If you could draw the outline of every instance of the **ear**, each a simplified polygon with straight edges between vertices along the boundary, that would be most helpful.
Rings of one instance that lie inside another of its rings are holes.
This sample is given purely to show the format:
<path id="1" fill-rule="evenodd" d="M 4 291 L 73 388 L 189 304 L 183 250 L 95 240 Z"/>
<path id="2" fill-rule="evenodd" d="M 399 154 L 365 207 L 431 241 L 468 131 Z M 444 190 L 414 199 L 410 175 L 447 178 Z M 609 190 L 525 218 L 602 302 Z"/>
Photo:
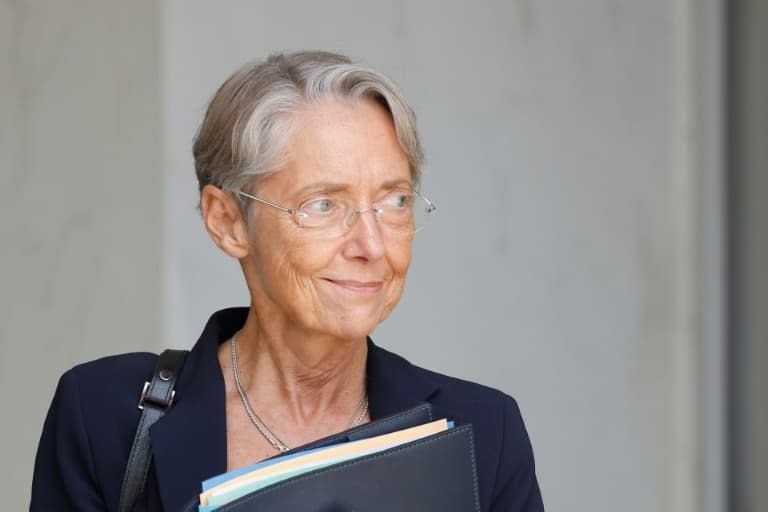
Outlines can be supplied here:
<path id="1" fill-rule="evenodd" d="M 206 185 L 201 191 L 201 209 L 205 227 L 213 241 L 221 250 L 233 258 L 240 259 L 248 255 L 250 248 L 247 228 L 241 214 L 239 206 L 235 198 L 231 195 L 212 185 Z"/>

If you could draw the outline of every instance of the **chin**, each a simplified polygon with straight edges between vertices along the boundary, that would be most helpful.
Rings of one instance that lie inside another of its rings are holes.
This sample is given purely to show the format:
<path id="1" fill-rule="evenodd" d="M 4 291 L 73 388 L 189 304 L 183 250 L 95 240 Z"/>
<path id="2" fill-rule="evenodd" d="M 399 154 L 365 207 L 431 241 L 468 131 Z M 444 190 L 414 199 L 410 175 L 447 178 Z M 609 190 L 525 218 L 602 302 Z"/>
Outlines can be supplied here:
<path id="1" fill-rule="evenodd" d="M 363 312 L 356 312 L 351 314 L 347 312 L 337 317 L 332 329 L 336 336 L 340 338 L 347 339 L 366 338 L 381 322 L 384 318 L 379 311 L 372 312 L 367 311 Z"/>
<path id="2" fill-rule="evenodd" d="M 337 326 L 335 330 L 340 338 L 345 339 L 351 339 L 366 338 L 375 329 L 378 324 L 372 324 L 368 322 L 364 324 L 352 323 L 343 323 Z"/>

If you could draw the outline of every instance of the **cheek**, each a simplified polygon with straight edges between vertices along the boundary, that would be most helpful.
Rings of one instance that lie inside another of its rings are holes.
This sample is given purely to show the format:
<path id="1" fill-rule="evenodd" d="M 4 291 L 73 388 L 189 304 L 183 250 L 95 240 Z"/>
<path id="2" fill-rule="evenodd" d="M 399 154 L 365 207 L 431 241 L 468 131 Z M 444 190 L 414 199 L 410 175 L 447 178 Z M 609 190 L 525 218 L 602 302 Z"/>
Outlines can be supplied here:
<path id="1" fill-rule="evenodd" d="M 387 297 L 387 305 L 390 309 L 398 302 L 403 290 L 408 270 L 411 260 L 412 253 L 410 239 L 393 246 L 389 249 L 387 257 L 392 275 Z"/>
<path id="2" fill-rule="evenodd" d="M 269 228 L 261 230 L 256 225 L 251 245 L 252 251 L 252 269 L 256 279 L 254 283 L 259 293 L 265 294 L 274 302 L 282 303 L 288 300 L 294 300 L 302 286 L 302 277 L 311 265 L 312 251 L 307 249 L 303 246 L 292 243 L 278 230 Z"/>
<path id="3" fill-rule="evenodd" d="M 282 256 L 283 260 L 279 263 L 289 269 L 295 275 L 301 277 L 309 277 L 326 268 L 330 265 L 338 251 L 332 244 L 322 243 L 322 241 L 309 239 L 291 239 L 284 242 L 289 249 L 285 250 Z"/>
<path id="4" fill-rule="evenodd" d="M 325 244 L 316 240 L 294 239 L 280 241 L 283 249 L 275 252 L 269 262 L 265 262 L 271 275 L 269 286 L 274 293 L 282 295 L 285 300 L 308 307 L 308 303 L 319 302 L 314 276 L 331 265 L 337 251 L 331 244 Z"/>
<path id="5" fill-rule="evenodd" d="M 281 276 L 282 279 L 293 278 L 310 275 L 326 264 L 329 258 L 326 248 L 305 236 L 302 230 L 291 221 L 281 217 L 265 223 L 263 231 L 256 225 L 253 248 L 256 258 L 256 263 L 261 266 L 261 271 L 268 274 Z"/>
<path id="6" fill-rule="evenodd" d="M 412 253 L 412 240 L 409 238 L 392 245 L 388 251 L 388 259 L 394 276 L 404 279 L 410 265 Z"/>

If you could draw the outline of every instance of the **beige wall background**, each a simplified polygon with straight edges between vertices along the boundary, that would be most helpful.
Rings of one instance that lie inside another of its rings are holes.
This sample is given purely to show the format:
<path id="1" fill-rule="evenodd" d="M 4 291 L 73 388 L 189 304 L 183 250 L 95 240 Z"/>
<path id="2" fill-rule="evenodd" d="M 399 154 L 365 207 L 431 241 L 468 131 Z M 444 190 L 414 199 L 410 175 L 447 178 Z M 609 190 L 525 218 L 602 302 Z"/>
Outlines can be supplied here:
<path id="1" fill-rule="evenodd" d="M 713 0 L 598 0 L 363 2 L 136 1 L 0 1 L 0 262 L 0 400 L 9 407 L 3 421 L 1 490 L 12 511 L 27 507 L 35 445 L 58 375 L 77 362 L 118 352 L 191 345 L 211 311 L 246 301 L 236 264 L 216 252 L 198 221 L 190 148 L 206 102 L 220 82 L 241 63 L 279 49 L 314 47 L 342 51 L 392 75 L 415 104 L 428 155 L 425 189 L 440 207 L 440 218 L 419 238 L 405 298 L 395 314 L 374 334 L 378 342 L 425 366 L 502 388 L 519 400 L 534 444 L 540 480 L 548 510 L 725 511 L 723 281 L 721 61 L 718 54 L 720 2 Z"/>

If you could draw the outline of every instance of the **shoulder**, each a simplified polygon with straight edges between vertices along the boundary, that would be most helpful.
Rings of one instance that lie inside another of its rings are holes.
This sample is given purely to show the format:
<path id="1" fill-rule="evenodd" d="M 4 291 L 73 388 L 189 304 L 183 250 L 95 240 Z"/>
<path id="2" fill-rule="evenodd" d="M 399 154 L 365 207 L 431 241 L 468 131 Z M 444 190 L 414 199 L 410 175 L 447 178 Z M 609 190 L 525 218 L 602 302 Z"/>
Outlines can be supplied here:
<path id="1" fill-rule="evenodd" d="M 144 382 L 151 379 L 158 355 L 143 352 L 109 356 L 77 365 L 63 374 L 60 381 L 56 399 L 65 403 L 78 403 L 77 412 L 81 415 L 83 424 L 88 430 L 91 437 L 96 444 L 106 432 L 108 437 L 119 436 L 122 445 L 130 444 L 138 419 L 137 408 Z"/>
<path id="2" fill-rule="evenodd" d="M 413 364 L 403 357 L 379 347 L 375 347 L 375 358 L 377 362 L 377 373 L 386 373 L 388 377 L 385 383 L 392 389 L 392 393 L 409 394 L 414 398 L 419 394 L 431 404 L 434 418 L 446 417 L 457 424 L 472 423 L 479 451 L 487 449 L 498 454 L 498 447 L 504 443 L 527 445 L 528 441 L 519 407 L 515 399 L 505 392 L 489 386 L 437 372 Z"/>
<path id="3" fill-rule="evenodd" d="M 77 365 L 66 372 L 61 377 L 59 386 L 64 388 L 70 393 L 76 393 L 85 405 L 92 399 L 97 399 L 100 403 L 99 408 L 109 407 L 122 408 L 126 399 L 130 396 L 132 401 L 137 401 L 145 380 L 151 379 L 153 370 L 157 360 L 156 354 L 142 352 L 110 356 Z"/>
<path id="4" fill-rule="evenodd" d="M 447 418 L 459 425 L 472 424 L 478 475 L 480 496 L 485 510 L 513 510 L 542 511 L 540 494 L 536 480 L 533 452 L 517 401 L 505 392 L 482 384 L 450 376 L 414 365 L 402 357 L 379 348 L 382 352 L 379 357 L 386 360 L 387 369 L 397 376 L 406 377 L 407 385 L 401 385 L 400 390 L 412 385 L 431 390 L 428 400 L 431 405 L 434 418 Z"/>
<path id="5" fill-rule="evenodd" d="M 451 376 L 415 365 L 403 357 L 375 345 L 376 358 L 379 367 L 384 369 L 390 378 L 388 384 L 403 392 L 418 388 L 429 394 L 429 401 L 433 407 L 453 413 L 451 419 L 459 420 L 464 418 L 478 420 L 478 416 L 487 419 L 500 418 L 499 411 L 507 407 L 517 410 L 516 402 L 511 396 L 495 388 L 475 382 Z"/>
<path id="6" fill-rule="evenodd" d="M 448 417 L 458 424 L 471 423 L 473 428 L 481 501 L 493 511 L 512 510 L 539 512 L 543 510 L 541 496 L 535 473 L 535 465 L 532 447 L 517 401 L 506 393 L 490 387 L 423 369 L 418 369 L 441 386 L 440 391 L 432 400 L 435 417 Z"/>
<path id="7" fill-rule="evenodd" d="M 420 372 L 427 378 L 433 381 L 440 388 L 440 394 L 445 395 L 445 399 L 447 399 L 458 404 L 469 406 L 475 405 L 481 407 L 498 406 L 505 402 L 510 401 L 514 402 L 513 398 L 504 392 L 489 386 L 480 383 L 451 376 L 417 366 L 413 365 L 416 371 Z"/>
<path id="8" fill-rule="evenodd" d="M 56 409 L 62 420 L 68 418 L 81 424 L 94 449 L 105 439 L 118 443 L 122 448 L 130 445 L 135 427 L 138 421 L 137 407 L 144 382 L 151 379 L 153 371 L 158 355 L 149 353 L 130 353 L 106 357 L 77 365 L 64 373 L 60 379 L 51 409 Z"/>
<path id="9" fill-rule="evenodd" d="M 79 364 L 73 367 L 63 375 L 75 374 L 79 377 L 84 378 L 96 378 L 108 376 L 118 377 L 142 373 L 151 372 L 158 357 L 157 354 L 146 352 L 135 352 L 108 356 Z"/>
<path id="10" fill-rule="evenodd" d="M 507 393 L 489 386 L 467 380 L 454 377 L 419 367 L 414 368 L 436 384 L 438 391 L 430 400 L 435 417 L 447 417 L 458 424 L 469 423 L 473 425 L 478 443 L 477 448 L 479 452 L 487 450 L 491 453 L 497 453 L 498 448 L 506 443 L 516 446 L 519 451 L 530 450 L 528 437 L 517 401 Z"/>
<path id="11" fill-rule="evenodd" d="M 140 415 L 137 406 L 144 381 L 150 379 L 158 356 L 148 353 L 135 353 L 108 357 L 75 366 L 61 376 L 46 418 L 37 451 L 33 481 L 31 510 L 76 509 L 75 503 L 93 505 L 92 509 L 105 509 L 104 500 L 109 503 L 116 502 L 120 489 L 120 481 Z"/>

